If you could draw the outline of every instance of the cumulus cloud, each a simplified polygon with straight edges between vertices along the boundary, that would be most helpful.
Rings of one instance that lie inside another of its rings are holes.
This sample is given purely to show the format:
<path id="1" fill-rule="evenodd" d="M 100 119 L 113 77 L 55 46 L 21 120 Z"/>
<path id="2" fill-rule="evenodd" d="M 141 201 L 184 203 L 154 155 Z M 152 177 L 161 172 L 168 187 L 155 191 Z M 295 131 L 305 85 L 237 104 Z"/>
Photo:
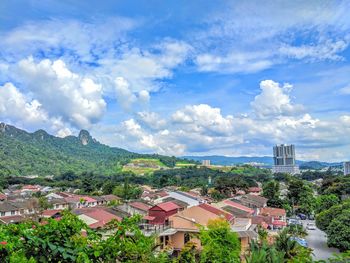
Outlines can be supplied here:
<path id="1" fill-rule="evenodd" d="M 149 92 L 158 91 L 162 86 L 161 80 L 170 78 L 172 77 L 174 68 L 185 62 L 189 55 L 191 48 L 191 46 L 184 42 L 175 40 L 166 39 L 158 44 L 147 49 L 142 49 L 134 47 L 125 49 L 118 55 L 111 57 L 107 57 L 99 60 L 100 67 L 96 70 L 99 75 L 106 76 L 106 82 L 112 75 L 122 79 L 126 82 L 131 93 L 139 93 L 140 98 L 149 98 Z"/>
<path id="2" fill-rule="evenodd" d="M 261 91 L 252 102 L 252 112 L 246 114 L 224 115 L 220 108 L 211 106 L 207 104 L 189 105 L 179 109 L 167 116 L 161 116 L 154 112 L 139 112 L 135 118 L 125 121 L 117 130 L 118 143 L 119 143 L 131 150 L 141 149 L 147 152 L 156 152 L 171 155 L 204 154 L 251 155 L 271 154 L 271 145 L 279 143 L 293 143 L 297 145 L 300 156 L 304 159 L 325 158 L 327 150 L 318 155 L 319 149 L 329 148 L 336 149 L 340 153 L 345 153 L 343 148 L 350 144 L 350 139 L 347 135 L 350 131 L 350 116 L 344 115 L 333 120 L 321 120 L 306 112 L 303 106 L 293 103 L 289 97 L 293 86 L 287 83 L 282 85 L 271 80 L 265 80 L 260 83 Z M 309 157 L 305 154 L 310 152 Z"/>
<path id="3" fill-rule="evenodd" d="M 20 61 L 15 71 L 16 80 L 26 87 L 27 91 L 40 102 L 41 107 L 45 110 L 50 117 L 60 117 L 64 121 L 78 128 L 85 128 L 98 121 L 102 118 L 106 107 L 106 103 L 102 96 L 102 87 L 90 78 L 81 76 L 70 71 L 62 60 L 53 61 L 46 59 L 36 63 L 33 58 L 29 58 Z"/>
<path id="4" fill-rule="evenodd" d="M 229 133 L 232 129 L 233 125 L 233 118 L 231 115 L 225 116 L 227 117 L 222 116 L 220 108 L 214 108 L 206 104 L 201 104 L 199 105 L 193 105 L 187 106 L 183 109 L 176 111 L 172 116 L 173 123 L 183 125 L 183 127 L 190 127 L 191 130 L 195 130 L 199 132 L 211 133 L 216 134 L 225 134 Z"/>
<path id="5" fill-rule="evenodd" d="M 141 123 L 147 127 L 152 130 L 160 130 L 164 128 L 166 126 L 167 122 L 158 114 L 154 112 L 150 112 L 145 111 L 141 112 L 138 112 L 137 115 L 137 120 Z M 166 131 L 163 131 L 163 133 L 166 133 Z"/>
<path id="6" fill-rule="evenodd" d="M 286 115 L 292 115 L 297 114 L 303 111 L 304 109 L 303 105 L 293 104 L 291 101 L 289 94 L 291 88 L 291 84 L 285 84 L 282 86 L 278 83 L 271 80 L 265 80 L 260 82 L 261 93 L 255 97 L 254 101 L 251 104 L 254 110 L 256 115 L 262 118 L 273 116 Z"/>
<path id="7" fill-rule="evenodd" d="M 37 100 L 28 98 L 23 94 L 11 83 L 4 83 L 6 84 L 0 87 L 0 116 L 6 120 L 7 119 L 16 122 L 27 123 L 25 124 L 33 125 L 38 123 L 42 123 L 48 120 L 47 113 L 41 108 L 41 104 Z"/>
<path id="8" fill-rule="evenodd" d="M 61 118 L 57 116 L 51 117 L 49 115 L 43 108 L 41 103 L 38 100 L 30 98 L 28 95 L 24 94 L 17 88 L 11 83 L 4 83 L 6 84 L 0 87 L 0 116 L 4 122 L 13 124 L 19 127 L 23 127 L 28 128 L 32 130 L 40 128 L 48 129 L 50 131 L 55 133 L 59 136 L 66 136 L 72 134 L 72 133 L 67 124 L 64 123 Z"/>

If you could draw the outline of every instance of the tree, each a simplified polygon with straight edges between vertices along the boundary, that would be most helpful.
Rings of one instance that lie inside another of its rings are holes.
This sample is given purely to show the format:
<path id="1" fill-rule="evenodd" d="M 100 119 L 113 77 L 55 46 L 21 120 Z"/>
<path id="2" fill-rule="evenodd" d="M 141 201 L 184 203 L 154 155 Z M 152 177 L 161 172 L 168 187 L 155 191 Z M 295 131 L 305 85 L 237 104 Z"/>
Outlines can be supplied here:
<path id="1" fill-rule="evenodd" d="M 313 191 L 311 187 L 302 180 L 301 180 L 297 178 L 294 178 L 290 180 L 288 187 L 288 197 L 291 203 L 299 206 L 299 212 L 307 214 L 312 214 L 315 208 L 315 200 L 313 196 Z"/>
<path id="2" fill-rule="evenodd" d="M 231 231 L 230 227 L 227 221 L 223 219 L 218 219 L 207 222 L 207 229 L 202 228 L 200 231 L 200 240 L 203 248 L 201 254 L 201 263 L 225 263 L 240 262 L 239 258 L 240 252 L 240 242 L 237 234 Z"/>
<path id="3" fill-rule="evenodd" d="M 196 245 L 192 242 L 187 242 L 182 250 L 181 250 L 179 255 L 177 259 L 176 258 L 176 262 L 181 263 L 195 263 L 197 262 L 198 252 L 196 248 Z"/>
<path id="4" fill-rule="evenodd" d="M 215 189 L 225 196 L 228 197 L 232 196 L 232 194 L 237 194 L 235 193 L 239 190 L 245 190 L 248 188 L 248 184 L 241 176 L 235 175 L 223 175 L 225 176 L 221 176 L 216 179 L 214 185 Z"/>
<path id="5" fill-rule="evenodd" d="M 280 197 L 280 186 L 278 181 L 272 180 L 270 181 L 269 181 L 263 185 L 263 196 L 267 198 L 268 200 L 268 205 L 272 207 L 284 208 L 283 207 L 284 202 Z"/>
<path id="6" fill-rule="evenodd" d="M 141 196 L 142 192 L 142 189 L 138 186 L 129 184 L 128 180 L 125 180 L 124 184 L 115 186 L 114 191 L 113 189 L 113 194 L 118 196 L 119 197 L 124 199 L 125 200 L 137 199 Z"/>
<path id="7" fill-rule="evenodd" d="M 331 222 L 327 228 L 326 231 L 328 238 L 327 242 L 329 246 L 338 248 L 341 252 L 345 251 L 350 250 L 350 209 L 342 210 L 341 214 L 337 215 L 336 216 Z"/>
<path id="8" fill-rule="evenodd" d="M 286 261 L 291 262 L 304 262 L 302 263 L 312 262 L 311 254 L 311 250 L 303 247 L 299 245 L 296 241 L 291 239 L 291 235 L 289 233 L 289 229 L 285 227 L 279 234 L 276 239 L 275 244 L 276 249 L 284 253 L 284 257 Z"/>
<path id="9" fill-rule="evenodd" d="M 260 244 L 254 241 L 252 241 L 250 245 L 250 252 L 248 256 L 246 256 L 246 263 L 282 263 L 285 261 L 284 258 L 284 252 L 280 251 L 278 251 L 275 247 L 270 245 L 265 241 L 264 241 Z"/>
<path id="10" fill-rule="evenodd" d="M 326 232 L 329 225 L 332 221 L 334 219 L 339 215 L 341 214 L 343 210 L 345 210 L 350 209 L 350 200 L 346 200 L 347 201 L 343 201 L 341 204 L 332 206 L 332 207 L 327 210 L 321 212 L 317 215 L 316 216 L 316 223 L 317 227 Z"/>
<path id="11" fill-rule="evenodd" d="M 47 199 L 44 197 L 39 197 L 38 201 L 39 203 L 39 207 L 41 211 L 46 210 L 53 207 L 53 205 L 49 203 Z"/>
<path id="12" fill-rule="evenodd" d="M 316 212 L 317 214 L 323 211 L 327 210 L 333 206 L 339 204 L 339 199 L 337 195 L 333 194 L 328 194 L 330 195 L 320 195 L 316 200 Z"/>

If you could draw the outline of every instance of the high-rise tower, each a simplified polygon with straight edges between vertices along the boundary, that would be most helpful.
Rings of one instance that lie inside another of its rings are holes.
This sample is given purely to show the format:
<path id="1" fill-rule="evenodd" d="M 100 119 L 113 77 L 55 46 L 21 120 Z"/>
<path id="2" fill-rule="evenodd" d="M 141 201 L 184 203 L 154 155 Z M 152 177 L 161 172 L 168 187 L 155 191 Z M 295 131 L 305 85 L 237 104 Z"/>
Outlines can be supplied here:
<path id="1" fill-rule="evenodd" d="M 299 168 L 296 164 L 295 153 L 295 146 L 293 145 L 288 145 L 280 144 L 282 145 L 277 145 L 273 147 L 273 157 L 274 163 L 273 170 L 272 168 L 273 173 L 288 173 L 294 175 L 300 173 Z"/>

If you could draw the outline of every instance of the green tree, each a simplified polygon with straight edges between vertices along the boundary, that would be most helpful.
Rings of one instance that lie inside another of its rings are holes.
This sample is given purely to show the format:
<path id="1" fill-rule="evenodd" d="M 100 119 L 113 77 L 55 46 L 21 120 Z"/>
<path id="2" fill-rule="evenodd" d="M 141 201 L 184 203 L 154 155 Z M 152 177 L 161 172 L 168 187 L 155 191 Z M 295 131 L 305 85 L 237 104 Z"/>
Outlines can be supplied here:
<path id="1" fill-rule="evenodd" d="M 237 234 L 231 231 L 230 227 L 227 221 L 223 219 L 216 220 L 209 221 L 206 229 L 202 228 L 200 231 L 200 238 L 203 248 L 201 253 L 201 257 L 200 261 L 203 263 L 227 263 L 240 262 L 239 256 L 240 254 L 240 242 Z"/>
<path id="2" fill-rule="evenodd" d="M 282 263 L 285 261 L 284 256 L 284 252 L 280 251 L 279 251 L 273 246 L 269 245 L 266 241 L 264 241 L 260 244 L 254 241 L 252 241 L 250 245 L 250 252 L 248 256 L 246 256 L 246 263 Z"/>
<path id="3" fill-rule="evenodd" d="M 268 200 L 268 205 L 272 207 L 284 208 L 283 207 L 284 202 L 280 197 L 280 186 L 278 181 L 272 180 L 264 184 L 263 185 L 263 196 L 267 198 Z"/>
<path id="4" fill-rule="evenodd" d="M 327 228 L 326 231 L 328 239 L 327 242 L 329 246 L 337 248 L 341 251 L 343 252 L 347 250 L 350 250 L 350 209 L 346 209 L 348 210 L 344 210 L 338 215 L 333 219 Z"/>
<path id="5" fill-rule="evenodd" d="M 196 248 L 196 245 L 192 242 L 187 242 L 182 250 L 181 250 L 179 255 L 177 259 L 176 258 L 176 262 L 181 263 L 195 263 L 197 262 L 198 252 Z"/>
<path id="6" fill-rule="evenodd" d="M 340 201 L 339 200 L 338 196 L 334 194 L 331 194 L 327 195 L 321 195 L 317 197 L 316 202 L 316 212 L 317 214 L 323 211 L 327 210 L 333 206 L 339 204 Z"/>
<path id="7" fill-rule="evenodd" d="M 275 244 L 276 249 L 284 253 L 284 257 L 287 262 L 303 262 L 307 263 L 308 262 L 312 262 L 311 254 L 311 250 L 303 247 L 299 245 L 296 241 L 291 239 L 291 235 L 289 233 L 289 229 L 285 227 L 279 234 L 276 239 Z"/>
<path id="8" fill-rule="evenodd" d="M 40 197 L 38 198 L 39 206 L 39 207 L 41 211 L 46 210 L 53 207 L 53 205 L 49 203 L 47 199 L 44 197 Z"/>

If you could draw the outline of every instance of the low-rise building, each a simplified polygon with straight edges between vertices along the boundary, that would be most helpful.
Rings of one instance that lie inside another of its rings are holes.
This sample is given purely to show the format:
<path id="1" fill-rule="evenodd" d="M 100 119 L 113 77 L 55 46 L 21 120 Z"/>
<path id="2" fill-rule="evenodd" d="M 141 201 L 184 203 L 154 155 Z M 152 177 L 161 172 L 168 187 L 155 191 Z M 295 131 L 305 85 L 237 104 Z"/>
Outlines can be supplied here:
<path id="1" fill-rule="evenodd" d="M 153 219 L 149 220 L 150 225 L 151 224 L 166 224 L 168 221 L 169 217 L 177 213 L 180 208 L 179 206 L 172 202 L 164 202 L 166 203 L 161 203 L 154 206 L 149 209 L 148 214 L 151 217 L 153 217 Z"/>

